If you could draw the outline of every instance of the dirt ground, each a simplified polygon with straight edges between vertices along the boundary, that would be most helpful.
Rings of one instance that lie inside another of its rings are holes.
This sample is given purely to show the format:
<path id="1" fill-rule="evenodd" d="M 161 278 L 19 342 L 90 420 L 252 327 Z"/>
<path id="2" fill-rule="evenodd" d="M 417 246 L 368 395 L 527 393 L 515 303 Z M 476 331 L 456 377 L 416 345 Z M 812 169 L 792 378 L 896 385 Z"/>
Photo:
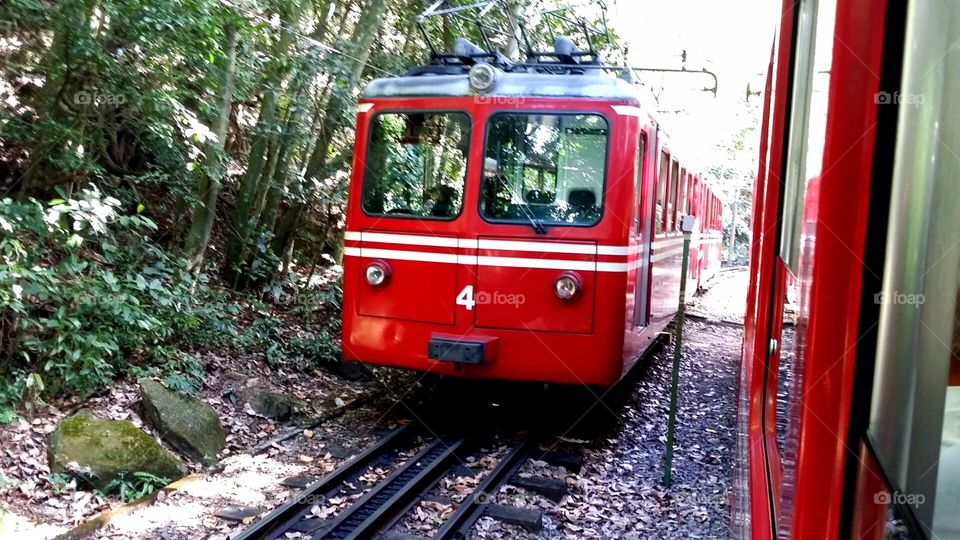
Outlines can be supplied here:
<path id="1" fill-rule="evenodd" d="M 192 475 L 175 490 L 161 492 L 151 501 L 134 508 L 52 480 L 46 465 L 45 438 L 59 420 L 82 406 L 106 418 L 127 419 L 149 431 L 139 416 L 136 387 L 120 384 L 106 394 L 83 403 L 71 402 L 40 410 L 34 416 L 0 428 L 0 538 L 50 538 L 105 511 L 121 509 L 93 538 L 226 538 L 245 527 L 252 517 L 216 515 L 248 508 L 253 515 L 268 511 L 297 492 L 280 484 L 290 477 L 319 478 L 396 426 L 409 421 L 418 404 L 430 403 L 428 385 L 415 374 L 381 369 L 362 382 L 352 382 L 323 371 L 307 374 L 277 372 L 252 364 L 223 366 L 212 373 L 200 396 L 219 411 L 228 433 L 228 448 L 222 461 L 210 471 L 193 465 Z M 569 492 L 558 503 L 510 486 L 501 493 L 502 502 L 543 510 L 544 529 L 537 535 L 483 517 L 474 530 L 478 538 L 718 538 L 727 536 L 734 441 L 735 399 L 747 271 L 735 268 L 719 273 L 695 298 L 684 328 L 672 486 L 662 484 L 673 348 L 673 341 L 648 356 L 631 376 L 632 387 L 621 399 L 589 394 L 583 402 L 563 409 L 548 397 L 522 416 L 509 412 L 511 389 L 496 407 L 510 422 L 556 423 L 557 430 L 547 447 L 580 454 L 585 463 L 578 475 L 537 462 L 529 473 L 565 479 Z M 311 403 L 304 417 L 281 424 L 252 416 L 224 397 L 226 381 L 237 373 L 262 379 L 268 385 Z M 409 531 L 427 536 L 451 509 L 423 503 L 405 523 Z M 317 509 L 331 516 L 351 502 L 350 496 Z M 362 480 L 370 487 L 390 472 L 378 469 Z M 345 405 L 343 413 L 314 426 L 315 421 Z"/>

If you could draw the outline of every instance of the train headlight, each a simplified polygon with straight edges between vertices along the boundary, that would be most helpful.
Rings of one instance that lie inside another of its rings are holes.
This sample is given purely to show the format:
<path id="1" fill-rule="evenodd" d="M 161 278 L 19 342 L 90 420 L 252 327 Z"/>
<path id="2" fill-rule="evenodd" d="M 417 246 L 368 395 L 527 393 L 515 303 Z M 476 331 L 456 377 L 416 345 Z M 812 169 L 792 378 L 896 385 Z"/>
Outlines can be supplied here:
<path id="1" fill-rule="evenodd" d="M 567 301 L 574 299 L 579 293 L 581 289 L 581 281 L 578 275 L 570 272 L 559 277 L 556 281 L 554 285 L 555 294 L 561 299 Z"/>
<path id="2" fill-rule="evenodd" d="M 470 70 L 468 74 L 469 85 L 472 90 L 478 93 L 485 93 L 491 90 L 495 84 L 497 79 L 497 70 L 489 64 L 480 62 L 474 65 Z"/>
<path id="3" fill-rule="evenodd" d="M 365 278 L 368 284 L 375 287 L 385 284 L 388 279 L 390 274 L 390 270 L 386 263 L 377 261 L 368 265 L 365 271 Z"/>

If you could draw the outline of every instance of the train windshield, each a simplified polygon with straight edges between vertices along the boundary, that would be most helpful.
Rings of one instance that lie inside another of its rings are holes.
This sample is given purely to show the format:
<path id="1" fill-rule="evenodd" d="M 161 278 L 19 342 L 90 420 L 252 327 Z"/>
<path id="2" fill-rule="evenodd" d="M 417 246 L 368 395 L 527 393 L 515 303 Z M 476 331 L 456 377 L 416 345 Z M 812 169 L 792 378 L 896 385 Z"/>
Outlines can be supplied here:
<path id="1" fill-rule="evenodd" d="M 605 118 L 595 114 L 530 114 L 500 113 L 489 120 L 483 167 L 483 179 L 480 210 L 482 216 L 491 221 L 561 225 L 592 225 L 598 222 L 602 212 L 609 127 Z"/>
<path id="2" fill-rule="evenodd" d="M 371 123 L 371 134 L 367 155 L 362 197 L 363 210 L 368 214 L 427 219 L 453 219 L 461 213 L 470 137 L 470 119 L 466 114 L 457 112 L 418 112 L 414 113 L 382 113 L 375 116 Z"/>

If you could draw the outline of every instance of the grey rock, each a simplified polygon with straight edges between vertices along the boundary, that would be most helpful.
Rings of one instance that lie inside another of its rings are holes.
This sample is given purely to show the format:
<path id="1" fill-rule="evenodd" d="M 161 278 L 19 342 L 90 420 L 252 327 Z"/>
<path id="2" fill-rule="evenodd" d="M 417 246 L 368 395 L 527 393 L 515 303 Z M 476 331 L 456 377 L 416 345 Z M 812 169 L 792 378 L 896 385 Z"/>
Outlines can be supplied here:
<path id="1" fill-rule="evenodd" d="M 138 382 L 145 420 L 154 427 L 164 440 L 178 451 L 192 460 L 208 465 L 216 463 L 218 454 L 225 448 L 226 434 L 220 423 L 218 414 L 212 407 L 192 396 L 168 389 L 156 380 L 145 379 Z"/>

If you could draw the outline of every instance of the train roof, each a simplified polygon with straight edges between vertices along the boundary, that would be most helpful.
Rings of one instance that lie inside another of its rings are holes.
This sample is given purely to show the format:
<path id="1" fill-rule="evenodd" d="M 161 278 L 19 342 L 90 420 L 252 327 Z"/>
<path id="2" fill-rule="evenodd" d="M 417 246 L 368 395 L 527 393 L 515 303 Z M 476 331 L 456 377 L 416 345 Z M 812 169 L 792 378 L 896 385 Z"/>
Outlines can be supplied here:
<path id="1" fill-rule="evenodd" d="M 589 72 L 582 74 L 515 73 L 498 71 L 496 84 L 490 91 L 480 94 L 470 89 L 467 74 L 422 74 L 376 79 L 367 86 L 364 98 L 428 97 L 465 97 L 476 96 L 499 97 L 535 97 L 597 99 L 624 102 L 639 103 L 636 86 L 624 80 L 602 72 Z"/>

